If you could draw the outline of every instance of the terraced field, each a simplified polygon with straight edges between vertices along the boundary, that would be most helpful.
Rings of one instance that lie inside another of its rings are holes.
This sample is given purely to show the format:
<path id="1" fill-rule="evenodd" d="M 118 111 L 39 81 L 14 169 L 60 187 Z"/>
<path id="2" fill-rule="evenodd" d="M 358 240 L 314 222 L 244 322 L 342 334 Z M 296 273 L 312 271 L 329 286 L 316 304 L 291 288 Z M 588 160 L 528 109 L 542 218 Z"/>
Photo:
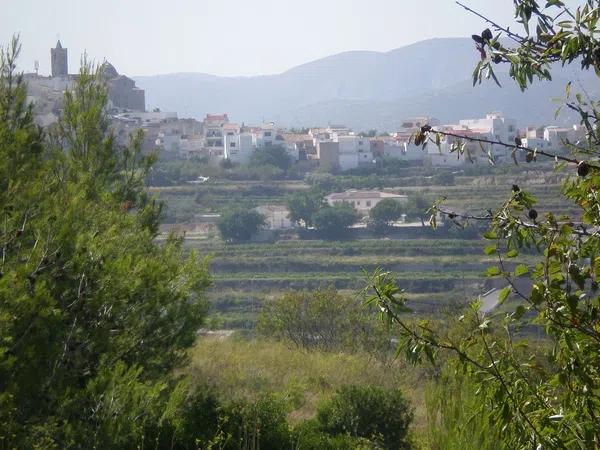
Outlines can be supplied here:
<path id="1" fill-rule="evenodd" d="M 286 240 L 273 243 L 225 244 L 218 239 L 186 239 L 185 245 L 211 257 L 211 270 L 214 276 L 214 285 L 210 292 L 215 326 L 232 328 L 252 327 L 263 303 L 280 295 L 287 290 L 309 289 L 329 285 L 350 293 L 358 292 L 365 285 L 365 275 L 378 267 L 395 272 L 400 284 L 413 302 L 413 309 L 418 312 L 433 313 L 472 299 L 486 290 L 491 283 L 482 273 L 495 260 L 483 254 L 484 241 L 477 239 L 451 238 L 446 234 L 427 231 L 422 236 L 427 238 L 405 239 L 358 239 L 339 242 L 314 240 Z M 513 183 L 538 196 L 539 203 L 536 207 L 541 215 L 546 211 L 571 209 L 560 196 L 560 183 L 565 175 L 554 173 L 549 166 L 542 170 L 534 171 L 517 170 L 513 173 L 500 173 L 483 176 L 455 176 L 452 185 L 431 185 L 426 177 L 403 177 L 382 179 L 382 184 L 392 185 L 395 192 L 410 194 L 418 192 L 431 199 L 446 196 L 449 207 L 477 212 L 498 206 L 509 197 Z M 183 222 L 201 212 L 220 211 L 232 205 L 252 206 L 268 203 L 284 203 L 286 194 L 309 187 L 302 181 L 238 182 L 216 181 L 209 185 L 194 186 L 186 185 L 155 190 L 168 205 L 170 217 L 176 222 Z M 353 178 L 343 177 L 344 183 L 351 182 Z"/>
<path id="2" fill-rule="evenodd" d="M 263 302 L 281 295 L 283 291 L 315 288 L 320 286 L 335 285 L 339 290 L 356 293 L 365 285 L 365 271 L 369 272 L 378 267 L 397 273 L 400 284 L 414 301 L 415 311 L 432 312 L 446 308 L 453 302 L 464 302 L 484 291 L 486 281 L 482 273 L 493 260 L 483 254 L 483 244 L 480 240 L 415 239 L 411 240 L 361 240 L 345 242 L 310 241 L 288 241 L 271 244 L 245 244 L 231 245 L 202 241 L 187 241 L 187 245 L 203 254 L 211 254 L 211 270 L 214 275 L 214 285 L 209 296 L 225 327 L 250 327 Z"/>
<path id="3" fill-rule="evenodd" d="M 501 173 L 483 176 L 455 176 L 452 185 L 431 185 L 432 177 L 423 175 L 406 177 L 374 177 L 380 184 L 379 189 L 384 187 L 392 192 L 404 194 L 419 193 L 432 200 L 447 197 L 447 205 L 477 212 L 498 206 L 509 197 L 512 185 L 516 184 L 538 196 L 539 202 L 539 212 L 550 211 L 571 211 L 570 206 L 560 198 L 560 185 L 565 173 L 553 173 L 551 165 L 545 165 L 540 170 L 526 171 L 520 168 L 514 173 Z M 180 223 L 192 221 L 194 215 L 203 212 L 219 212 L 241 204 L 252 207 L 264 204 L 282 204 L 290 193 L 310 187 L 304 181 L 240 181 L 214 180 L 205 185 L 185 185 L 150 189 L 166 204 L 166 221 L 170 223 Z M 342 185 L 349 188 L 363 188 L 364 177 L 334 177 Z M 416 168 L 416 172 L 425 170 Z"/>

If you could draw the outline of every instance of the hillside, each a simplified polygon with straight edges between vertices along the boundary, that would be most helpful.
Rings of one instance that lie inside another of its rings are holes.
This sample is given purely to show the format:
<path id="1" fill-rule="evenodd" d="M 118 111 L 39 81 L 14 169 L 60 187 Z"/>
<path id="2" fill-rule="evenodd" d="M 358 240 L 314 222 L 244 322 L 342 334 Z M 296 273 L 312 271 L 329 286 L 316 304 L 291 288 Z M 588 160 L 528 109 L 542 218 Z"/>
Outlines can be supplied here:
<path id="1" fill-rule="evenodd" d="M 228 112 L 234 121 L 258 123 L 264 120 L 274 120 L 283 125 L 292 126 L 306 126 L 329 123 L 344 123 L 356 129 L 376 128 L 381 129 L 393 129 L 403 117 L 419 114 L 426 114 L 438 117 L 445 122 L 481 115 L 491 110 L 501 110 L 527 124 L 534 125 L 553 121 L 555 108 L 550 102 L 551 97 L 562 97 L 567 77 L 566 70 L 555 70 L 556 77 L 553 82 L 536 85 L 524 95 L 509 81 L 502 90 L 490 82 L 473 90 L 470 77 L 478 55 L 471 40 L 466 38 L 432 39 L 383 53 L 362 51 L 342 53 L 304 64 L 277 75 L 246 77 L 223 77 L 193 73 L 170 74 L 134 78 L 139 86 L 146 90 L 147 106 L 177 111 L 182 117 L 202 117 L 209 112 Z M 581 81 L 587 87 L 594 87 L 591 77 Z M 558 120 L 571 121 L 567 115 Z M 506 76 L 500 74 L 500 78 L 508 81 Z"/>

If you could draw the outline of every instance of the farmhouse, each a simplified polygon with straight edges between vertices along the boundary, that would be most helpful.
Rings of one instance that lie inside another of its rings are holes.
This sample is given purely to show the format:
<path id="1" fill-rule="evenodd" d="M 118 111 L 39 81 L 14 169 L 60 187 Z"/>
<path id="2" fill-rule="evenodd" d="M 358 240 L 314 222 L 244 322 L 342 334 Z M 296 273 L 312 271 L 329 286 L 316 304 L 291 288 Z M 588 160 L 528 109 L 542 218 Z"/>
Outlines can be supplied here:
<path id="1" fill-rule="evenodd" d="M 360 190 L 351 189 L 341 193 L 333 193 L 327 196 L 326 199 L 327 203 L 332 206 L 344 202 L 351 204 L 357 211 L 360 215 L 368 215 L 370 211 L 376 204 L 385 199 L 392 199 L 405 204 L 409 198 L 405 195 L 393 194 L 393 193 L 377 191 Z"/>
<path id="2" fill-rule="evenodd" d="M 277 205 L 261 205 L 254 209 L 265 217 L 266 228 L 270 230 L 279 230 L 290 229 L 294 227 L 294 225 L 288 216 L 289 212 L 285 206 Z"/>

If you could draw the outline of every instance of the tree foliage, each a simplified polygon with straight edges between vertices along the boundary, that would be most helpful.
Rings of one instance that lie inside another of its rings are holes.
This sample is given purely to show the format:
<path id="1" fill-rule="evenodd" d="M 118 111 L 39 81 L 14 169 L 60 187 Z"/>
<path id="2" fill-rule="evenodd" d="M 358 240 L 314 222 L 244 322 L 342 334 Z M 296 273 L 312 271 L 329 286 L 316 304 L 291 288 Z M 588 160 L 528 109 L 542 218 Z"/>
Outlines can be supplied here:
<path id="1" fill-rule="evenodd" d="M 314 188 L 307 191 L 302 191 L 294 193 L 287 198 L 286 202 L 289 212 L 289 217 L 291 221 L 298 223 L 303 222 L 306 228 L 307 228 L 313 225 L 313 217 L 321 208 L 325 206 L 325 201 L 323 195 L 320 190 Z"/>
<path id="2" fill-rule="evenodd" d="M 429 219 L 429 213 L 432 201 L 428 198 L 420 193 L 416 193 L 408 196 L 408 201 L 406 207 L 406 213 L 408 218 L 413 219 L 417 219 L 424 223 Z"/>
<path id="3" fill-rule="evenodd" d="M 351 204 L 345 202 L 331 206 L 326 206 L 322 208 L 314 215 L 313 220 L 315 228 L 321 232 L 325 236 L 330 238 L 341 237 L 345 235 L 349 227 L 358 221 L 358 214 Z"/>
<path id="4" fill-rule="evenodd" d="M 0 209 L 1 216 L 0 240 L 0 441 L 3 448 L 109 448 L 127 448 L 142 440 L 146 419 L 160 417 L 160 405 L 168 396 L 173 383 L 169 373 L 185 360 L 185 349 L 190 346 L 207 311 L 203 293 L 210 281 L 205 262 L 193 253 L 184 259 L 181 240 L 171 237 L 162 247 L 154 243 L 161 207 L 144 193 L 143 181 L 155 157 L 140 154 L 142 134 L 134 134 L 126 148 L 117 147 L 105 114 L 107 92 L 100 79 L 85 60 L 76 85 L 65 94 L 64 115 L 53 130 L 46 132 L 34 124 L 31 106 L 26 103 L 26 86 L 22 77 L 13 72 L 20 45 L 16 39 L 0 55 Z"/>
<path id="5" fill-rule="evenodd" d="M 405 212 L 406 208 L 399 202 L 393 199 L 385 199 L 377 203 L 370 211 L 370 218 L 376 221 L 380 221 L 386 224 L 399 220 Z"/>
<path id="6" fill-rule="evenodd" d="M 491 224 L 484 236 L 490 243 L 484 252 L 497 258 L 497 264 L 488 269 L 488 276 L 502 278 L 507 286 L 499 292 L 499 303 L 512 298 L 508 313 L 497 317 L 483 314 L 477 301 L 460 317 L 461 333 L 442 333 L 426 321 L 414 324 L 406 321 L 407 300 L 391 274 L 378 271 L 371 280 L 368 301 L 381 307 L 388 321 L 401 327 L 403 339 L 398 350 L 414 361 L 436 360 L 441 352 L 454 355 L 477 393 L 479 401 L 478 409 L 490 423 L 501 427 L 501 440 L 496 448 L 600 448 L 600 300 L 597 277 L 600 272 L 600 200 L 597 194 L 600 178 L 598 155 L 600 147 L 600 103 L 585 93 L 573 94 L 576 88 L 570 84 L 566 88 L 566 107 L 578 113 L 586 133 L 585 139 L 577 143 L 566 142 L 573 156 L 558 155 L 523 146 L 519 138 L 513 143 L 495 143 L 526 154 L 526 161 L 533 163 L 539 158 L 550 157 L 557 163 L 557 170 L 569 170 L 562 192 L 576 213 L 569 216 L 562 211 L 537 211 L 537 198 L 515 185 L 507 188 L 507 200 L 497 209 L 479 213 L 457 213 L 438 203 L 433 208 L 432 223 L 438 211 L 456 221 L 487 221 Z M 510 74 L 523 90 L 536 79 L 550 79 L 553 63 L 578 65 L 583 70 L 594 70 L 600 77 L 600 45 L 597 28 L 600 6 L 598 0 L 589 0 L 574 9 L 559 0 L 546 2 L 543 6 L 533 0 L 515 0 L 515 13 L 524 30 L 522 34 L 482 16 L 498 33 L 487 29 L 473 37 L 482 58 L 474 73 L 475 83 L 486 77 L 494 78 L 493 65 L 510 63 Z M 415 139 L 422 143 L 439 141 L 442 132 L 425 125 Z M 521 334 L 524 326 L 535 327 L 542 335 L 539 339 Z M 518 258 L 525 251 L 539 255 L 534 263 L 521 262 Z M 460 152 L 465 148 L 459 139 L 452 150 Z"/>
<path id="7" fill-rule="evenodd" d="M 291 158 L 284 147 L 279 145 L 274 145 L 272 146 L 267 146 L 256 149 L 251 156 L 250 162 L 249 164 L 253 166 L 274 166 L 286 172 L 291 167 L 292 163 Z"/>
<path id="8" fill-rule="evenodd" d="M 314 291 L 288 292 L 280 298 L 265 304 L 259 317 L 257 328 L 260 335 L 282 340 L 286 340 L 301 348 L 331 351 L 343 349 L 350 351 L 362 350 L 384 354 L 388 353 L 390 335 L 381 325 L 371 311 L 366 310 L 356 298 L 343 295 L 331 287 L 318 289 Z"/>
<path id="9" fill-rule="evenodd" d="M 374 386 L 358 386 L 346 385 L 339 389 L 330 400 L 319 406 L 317 418 L 324 432 L 331 434 L 347 434 L 354 437 L 361 437 L 378 444 L 387 449 L 392 450 L 411 449 L 411 444 L 408 435 L 408 429 L 413 418 L 413 414 L 408 402 L 400 390 L 387 390 Z"/>
<path id="10" fill-rule="evenodd" d="M 234 209 L 224 213 L 221 217 L 218 223 L 219 230 L 224 240 L 229 241 L 248 241 L 252 236 L 258 232 L 265 222 L 264 216 L 254 210 L 242 209 Z"/>

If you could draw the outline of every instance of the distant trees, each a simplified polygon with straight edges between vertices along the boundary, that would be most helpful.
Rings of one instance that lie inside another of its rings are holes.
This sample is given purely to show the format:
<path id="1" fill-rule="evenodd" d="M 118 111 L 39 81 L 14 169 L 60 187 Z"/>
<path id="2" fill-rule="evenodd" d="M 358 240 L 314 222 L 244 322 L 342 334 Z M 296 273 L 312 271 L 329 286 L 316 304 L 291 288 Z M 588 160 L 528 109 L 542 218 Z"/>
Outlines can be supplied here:
<path id="1" fill-rule="evenodd" d="M 406 213 L 408 218 L 413 220 L 416 219 L 420 220 L 423 226 L 429 217 L 428 212 L 431 208 L 432 200 L 417 192 L 417 193 L 409 195 L 408 200 L 406 207 Z"/>
<path id="2" fill-rule="evenodd" d="M 359 133 L 359 136 L 364 137 L 372 138 L 377 136 L 377 130 L 375 129 L 371 129 L 368 131 L 363 131 Z"/>
<path id="3" fill-rule="evenodd" d="M 307 228 L 313 225 L 313 219 L 315 215 L 325 204 L 324 196 L 320 190 L 314 188 L 309 190 L 296 192 L 288 197 L 286 201 L 286 205 L 289 211 L 289 216 L 290 220 L 297 223 L 299 222 L 303 222 L 305 227 Z"/>
<path id="4" fill-rule="evenodd" d="M 264 225 L 265 219 L 263 215 L 253 210 L 238 208 L 223 213 L 217 225 L 223 239 L 227 241 L 247 241 Z"/>
<path id="5" fill-rule="evenodd" d="M 370 216 L 368 224 L 368 228 L 378 234 L 385 234 L 390 228 L 391 223 L 399 220 L 406 211 L 406 205 L 402 204 L 394 199 L 384 199 L 378 203 L 370 210 L 369 215 Z"/>
<path id="6" fill-rule="evenodd" d="M 251 155 L 249 165 L 254 166 L 273 166 L 286 172 L 292 166 L 292 159 L 283 146 L 273 145 L 274 146 L 269 146 L 257 148 Z"/>
<path id="7" fill-rule="evenodd" d="M 343 203 L 332 206 L 327 204 L 323 195 L 319 189 L 313 187 L 309 190 L 295 193 L 288 197 L 286 204 L 289 210 L 289 219 L 295 222 L 303 221 L 305 228 L 314 227 L 326 238 L 334 238 L 343 236 L 349 227 L 358 221 L 359 217 L 357 212 L 351 204 L 347 203 Z"/>
<path id="8" fill-rule="evenodd" d="M 380 201 L 370 210 L 369 215 L 372 220 L 388 225 L 392 222 L 399 220 L 406 210 L 405 206 L 399 202 L 391 198 L 387 198 Z"/>
<path id="9" fill-rule="evenodd" d="M 316 213 L 313 218 L 315 228 L 328 238 L 333 238 L 342 236 L 346 233 L 348 228 L 359 220 L 358 214 L 354 207 L 350 204 L 345 202 L 332 206 L 326 205 Z"/>
<path id="10" fill-rule="evenodd" d="M 334 287 L 328 287 L 311 291 L 289 292 L 277 299 L 266 303 L 259 317 L 257 328 L 260 335 L 282 340 L 287 340 L 299 347 L 329 351 L 340 349 L 355 351 L 364 350 L 380 353 L 388 351 L 390 335 L 378 320 L 373 312 L 365 309 L 354 297 L 340 294 Z"/>
<path id="11" fill-rule="evenodd" d="M 339 181 L 338 177 L 328 173 L 322 173 L 316 172 L 314 173 L 307 174 L 306 178 L 306 182 L 311 185 L 314 189 L 318 189 L 325 193 L 337 191 L 343 189 L 344 187 Z"/>

